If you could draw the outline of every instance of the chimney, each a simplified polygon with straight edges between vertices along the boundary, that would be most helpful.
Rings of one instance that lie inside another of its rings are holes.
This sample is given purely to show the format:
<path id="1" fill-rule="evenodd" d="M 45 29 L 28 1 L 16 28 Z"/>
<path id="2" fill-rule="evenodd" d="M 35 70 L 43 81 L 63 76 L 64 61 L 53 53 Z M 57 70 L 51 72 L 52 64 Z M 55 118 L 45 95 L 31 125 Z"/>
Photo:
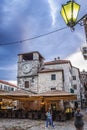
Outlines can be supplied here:
<path id="1" fill-rule="evenodd" d="M 54 58 L 54 62 L 55 61 L 58 59 Z"/>
<path id="2" fill-rule="evenodd" d="M 60 60 L 60 57 L 56 58 L 59 60 Z"/>

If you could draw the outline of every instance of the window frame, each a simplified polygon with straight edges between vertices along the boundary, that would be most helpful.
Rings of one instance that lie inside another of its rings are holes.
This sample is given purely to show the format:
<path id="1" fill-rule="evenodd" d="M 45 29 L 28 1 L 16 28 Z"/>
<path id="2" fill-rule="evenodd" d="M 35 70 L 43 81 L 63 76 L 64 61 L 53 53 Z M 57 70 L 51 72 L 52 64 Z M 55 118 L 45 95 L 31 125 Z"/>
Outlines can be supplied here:
<path id="1" fill-rule="evenodd" d="M 51 74 L 51 81 L 56 80 L 56 74 Z"/>
<path id="2" fill-rule="evenodd" d="M 29 88 L 29 81 L 25 81 L 25 87 L 26 89 Z"/>
<path id="3" fill-rule="evenodd" d="M 72 76 L 73 80 L 76 80 L 76 76 Z"/>

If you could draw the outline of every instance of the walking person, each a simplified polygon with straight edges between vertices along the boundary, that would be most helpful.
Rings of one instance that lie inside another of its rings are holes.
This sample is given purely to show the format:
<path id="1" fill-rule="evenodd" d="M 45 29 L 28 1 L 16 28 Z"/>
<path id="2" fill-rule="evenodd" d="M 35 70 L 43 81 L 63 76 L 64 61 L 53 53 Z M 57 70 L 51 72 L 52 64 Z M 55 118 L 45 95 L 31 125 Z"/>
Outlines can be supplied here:
<path id="1" fill-rule="evenodd" d="M 47 128 L 49 124 L 50 125 L 54 128 L 52 116 L 52 111 L 51 113 L 50 107 L 46 113 L 46 126 Z"/>
<path id="2" fill-rule="evenodd" d="M 83 115 L 80 111 L 80 109 L 77 109 L 75 114 L 74 115 L 75 119 L 74 124 L 76 128 L 76 130 L 83 130 L 84 123 L 83 120 Z"/>

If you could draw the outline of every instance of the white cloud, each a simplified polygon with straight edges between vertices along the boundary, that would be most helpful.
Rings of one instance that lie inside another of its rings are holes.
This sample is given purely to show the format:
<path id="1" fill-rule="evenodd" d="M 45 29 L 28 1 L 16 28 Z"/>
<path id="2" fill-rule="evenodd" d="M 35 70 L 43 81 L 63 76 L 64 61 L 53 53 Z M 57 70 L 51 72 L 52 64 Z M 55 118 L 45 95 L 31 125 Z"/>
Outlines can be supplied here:
<path id="1" fill-rule="evenodd" d="M 56 17 L 58 12 L 58 0 L 57 2 L 53 0 L 48 0 L 49 5 L 51 10 L 52 21 L 52 25 L 54 25 L 56 21 Z"/>
<path id="2" fill-rule="evenodd" d="M 80 71 L 84 71 L 83 70 L 87 71 L 87 61 L 85 60 L 84 59 L 82 54 L 81 51 L 78 51 L 76 52 L 71 55 L 65 58 L 68 60 L 70 60 L 72 65 L 80 69 Z"/>

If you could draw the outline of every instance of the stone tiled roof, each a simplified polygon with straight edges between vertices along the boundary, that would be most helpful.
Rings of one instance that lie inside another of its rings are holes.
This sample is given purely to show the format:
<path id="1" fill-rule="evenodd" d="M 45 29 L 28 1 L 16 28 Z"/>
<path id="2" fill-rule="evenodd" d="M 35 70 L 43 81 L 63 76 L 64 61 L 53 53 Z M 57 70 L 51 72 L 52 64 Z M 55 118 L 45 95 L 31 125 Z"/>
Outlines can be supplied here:
<path id="1" fill-rule="evenodd" d="M 60 59 L 56 60 L 43 63 L 46 65 L 47 65 L 60 64 L 69 64 L 67 63 L 71 64 L 72 63 L 68 60 L 61 60 Z"/>
<path id="2" fill-rule="evenodd" d="M 53 72 L 64 71 L 61 69 L 51 69 L 45 68 L 40 70 L 39 69 L 39 73 L 44 73 L 49 72 Z"/>
<path id="3" fill-rule="evenodd" d="M 9 95 L 22 96 L 31 96 L 35 94 L 34 92 L 26 90 L 18 89 L 17 90 L 10 92 L 9 91 Z"/>

